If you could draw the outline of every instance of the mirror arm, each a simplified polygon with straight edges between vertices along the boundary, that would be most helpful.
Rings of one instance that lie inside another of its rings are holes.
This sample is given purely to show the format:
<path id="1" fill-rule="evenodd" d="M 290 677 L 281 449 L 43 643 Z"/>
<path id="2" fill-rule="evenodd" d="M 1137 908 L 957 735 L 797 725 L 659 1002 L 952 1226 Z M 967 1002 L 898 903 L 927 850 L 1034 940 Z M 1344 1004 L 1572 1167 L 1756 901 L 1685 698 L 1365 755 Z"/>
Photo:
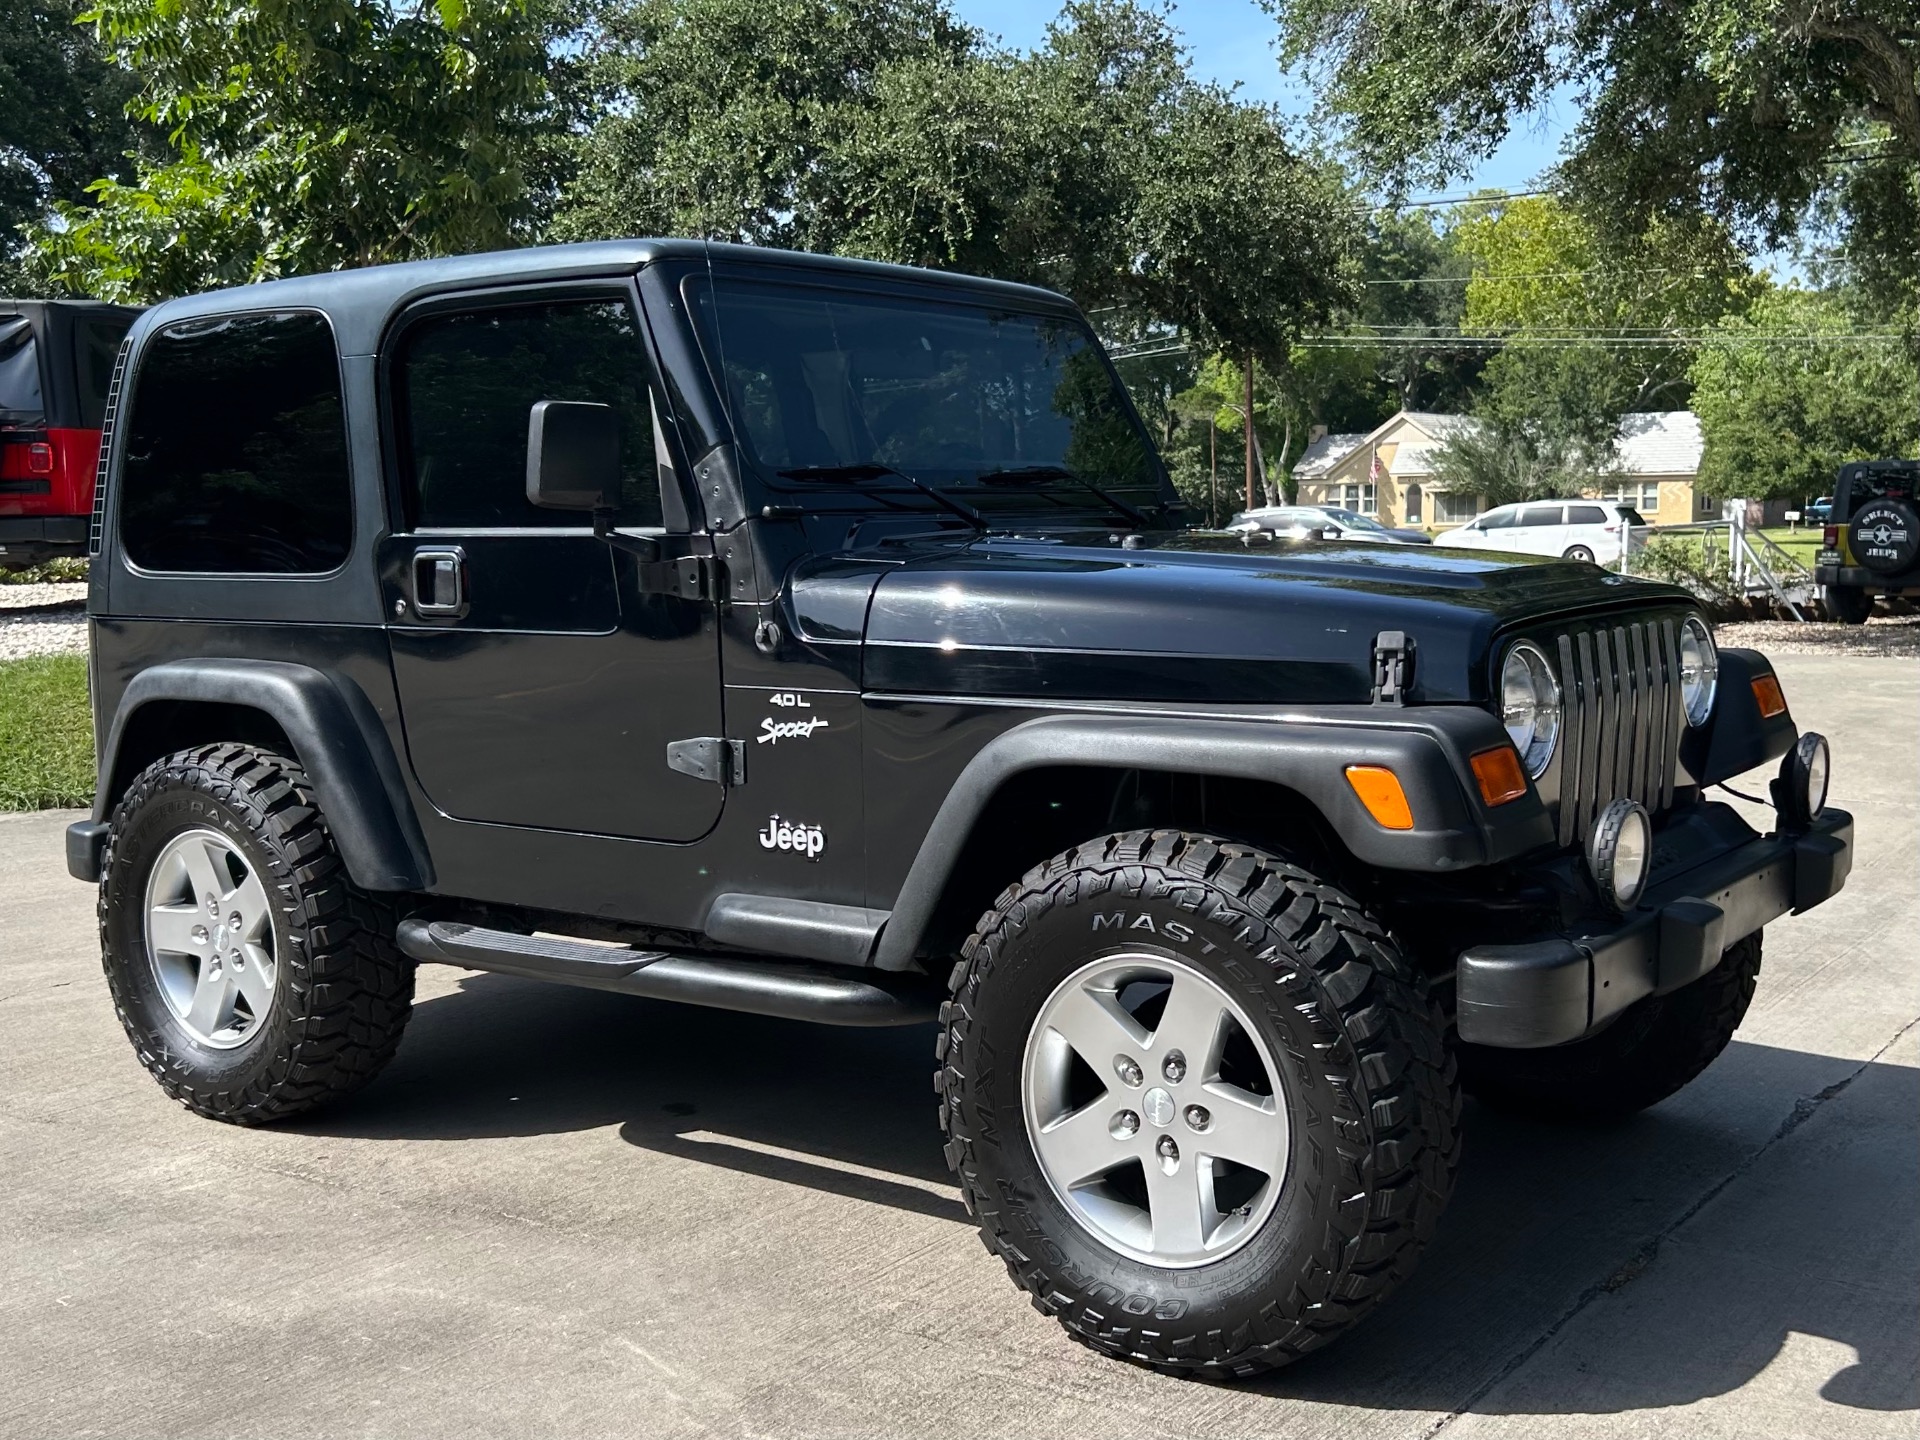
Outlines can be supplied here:
<path id="1" fill-rule="evenodd" d="M 660 550 L 658 542 L 651 536 L 625 536 L 614 529 L 615 509 L 601 505 L 592 511 L 593 534 L 614 549 L 631 554 L 644 562 L 653 562 L 659 560 Z"/>

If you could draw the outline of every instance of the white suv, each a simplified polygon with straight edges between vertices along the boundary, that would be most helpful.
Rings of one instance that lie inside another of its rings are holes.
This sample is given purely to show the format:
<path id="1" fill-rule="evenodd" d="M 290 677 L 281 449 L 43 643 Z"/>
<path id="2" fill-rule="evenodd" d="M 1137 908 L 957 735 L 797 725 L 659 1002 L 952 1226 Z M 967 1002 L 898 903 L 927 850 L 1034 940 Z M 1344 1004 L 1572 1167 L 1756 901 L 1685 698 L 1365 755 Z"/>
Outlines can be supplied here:
<path id="1" fill-rule="evenodd" d="M 1555 500 L 1505 505 L 1489 511 L 1463 527 L 1436 536 L 1437 545 L 1554 556 L 1609 565 L 1619 562 L 1625 545 L 1639 551 L 1646 544 L 1646 523 L 1633 507 L 1609 501 Z"/>

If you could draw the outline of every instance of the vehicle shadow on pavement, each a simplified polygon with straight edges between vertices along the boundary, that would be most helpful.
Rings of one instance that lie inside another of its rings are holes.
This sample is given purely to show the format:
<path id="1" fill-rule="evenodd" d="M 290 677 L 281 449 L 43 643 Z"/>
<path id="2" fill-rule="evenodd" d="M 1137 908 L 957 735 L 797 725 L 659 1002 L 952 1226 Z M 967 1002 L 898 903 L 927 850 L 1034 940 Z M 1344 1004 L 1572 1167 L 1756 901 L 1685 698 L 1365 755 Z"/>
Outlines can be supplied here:
<path id="1" fill-rule="evenodd" d="M 1859 1357 L 1824 1384 L 1824 1400 L 1880 1412 L 1920 1406 L 1920 1235 L 1911 1199 L 1920 1189 L 1914 1117 L 1920 1114 L 1920 1071 L 1736 1042 L 1694 1089 L 1646 1114 L 1610 1127 L 1551 1126 L 1507 1117 L 1468 1101 L 1466 1154 L 1455 1196 L 1434 1242 L 1411 1279 L 1343 1343 L 1243 1389 L 1356 1408 L 1517 1413 L 1612 1413 L 1682 1405 L 1743 1387 L 1776 1358 L 1791 1331 L 1848 1345 Z M 364 1138 L 448 1139 L 516 1136 L 610 1127 L 639 1149 L 969 1225 L 942 1156 L 931 1087 L 933 1026 L 871 1030 L 829 1028 L 484 976 L 464 977 L 457 992 L 420 1001 L 395 1064 L 359 1098 L 289 1129 Z M 1848 1102 L 1865 1117 L 1822 1127 L 1823 1093 L 1847 1075 Z M 1550 1355 L 1558 1383 L 1536 1390 L 1525 1381 Z M 1579 1349 L 1597 1330 L 1613 1337 L 1591 1355 Z"/>

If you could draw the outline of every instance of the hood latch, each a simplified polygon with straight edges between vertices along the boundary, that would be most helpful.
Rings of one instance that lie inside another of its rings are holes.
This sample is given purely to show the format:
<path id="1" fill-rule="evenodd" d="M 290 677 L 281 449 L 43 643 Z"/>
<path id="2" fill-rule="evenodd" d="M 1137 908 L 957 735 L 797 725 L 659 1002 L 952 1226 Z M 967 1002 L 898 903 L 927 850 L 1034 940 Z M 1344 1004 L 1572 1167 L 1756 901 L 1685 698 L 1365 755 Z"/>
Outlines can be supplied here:
<path id="1" fill-rule="evenodd" d="M 1405 705 L 1407 692 L 1411 689 L 1414 677 L 1416 644 L 1412 636 L 1400 631 L 1385 631 L 1376 635 L 1373 650 L 1373 681 L 1372 700 L 1375 705 Z"/>

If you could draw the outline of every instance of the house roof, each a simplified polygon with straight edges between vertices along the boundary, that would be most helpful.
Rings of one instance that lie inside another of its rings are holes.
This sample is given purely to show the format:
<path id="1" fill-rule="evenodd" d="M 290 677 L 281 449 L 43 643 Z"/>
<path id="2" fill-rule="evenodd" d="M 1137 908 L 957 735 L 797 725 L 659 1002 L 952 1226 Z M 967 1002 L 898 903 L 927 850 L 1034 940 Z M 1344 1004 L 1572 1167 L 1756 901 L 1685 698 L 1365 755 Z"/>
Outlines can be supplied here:
<path id="1" fill-rule="evenodd" d="M 1363 433 L 1326 434 L 1310 443 L 1293 467 L 1293 475 L 1298 479 L 1307 480 L 1319 478 L 1368 439 L 1368 435 Z"/>
<path id="2" fill-rule="evenodd" d="M 1699 419 L 1693 411 L 1685 410 L 1668 412 L 1641 412 L 1622 416 L 1615 448 L 1623 467 L 1628 473 L 1648 475 L 1694 475 L 1698 472 L 1703 452 L 1703 439 Z"/>

